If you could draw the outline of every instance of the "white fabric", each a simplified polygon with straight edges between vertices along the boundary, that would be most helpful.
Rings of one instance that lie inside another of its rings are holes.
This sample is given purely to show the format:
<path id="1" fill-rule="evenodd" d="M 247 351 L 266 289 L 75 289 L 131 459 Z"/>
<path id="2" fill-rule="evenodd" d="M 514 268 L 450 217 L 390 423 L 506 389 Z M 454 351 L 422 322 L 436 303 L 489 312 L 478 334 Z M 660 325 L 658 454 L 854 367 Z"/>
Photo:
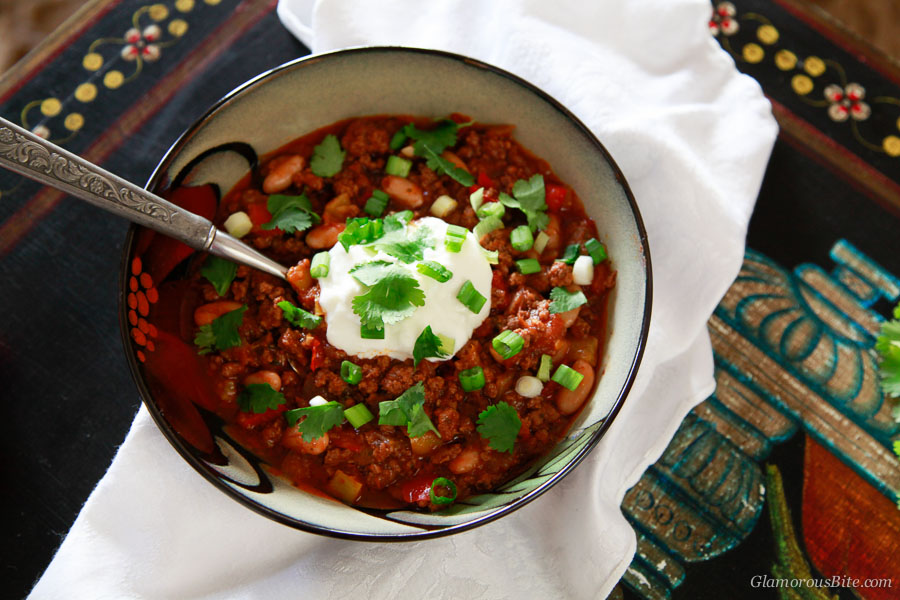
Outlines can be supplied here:
<path id="1" fill-rule="evenodd" d="M 101 480 L 31 597 L 36 598 L 339 598 L 361 593 L 368 598 L 604 598 L 622 575 L 635 551 L 635 537 L 618 508 L 624 494 L 664 449 L 686 412 L 713 390 L 711 345 L 704 325 L 739 270 L 746 228 L 777 131 L 769 106 L 755 82 L 737 72 L 732 61 L 708 33 L 709 0 L 444 0 L 436 3 L 411 0 L 281 0 L 278 15 L 315 53 L 352 45 L 384 44 L 432 47 L 467 54 L 516 73 L 552 94 L 587 124 L 612 153 L 630 183 L 642 211 L 650 239 L 654 276 L 653 316 L 646 354 L 632 393 L 606 437 L 581 466 L 539 500 L 491 524 L 442 539 L 407 544 L 374 544 L 333 540 L 295 531 L 252 513 L 210 486 L 175 453 L 142 410 L 106 476 Z"/>

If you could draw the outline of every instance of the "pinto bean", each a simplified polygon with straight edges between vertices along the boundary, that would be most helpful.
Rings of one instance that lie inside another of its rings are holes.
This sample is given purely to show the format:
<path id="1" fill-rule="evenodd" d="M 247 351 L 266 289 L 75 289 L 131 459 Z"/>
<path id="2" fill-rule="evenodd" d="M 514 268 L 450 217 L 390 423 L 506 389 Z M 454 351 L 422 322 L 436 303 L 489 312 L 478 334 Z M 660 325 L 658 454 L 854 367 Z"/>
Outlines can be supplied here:
<path id="1" fill-rule="evenodd" d="M 559 313 L 559 315 L 562 319 L 565 327 L 568 328 L 573 324 L 578 317 L 581 310 L 582 306 L 579 306 L 575 308 L 565 312 Z"/>
<path id="2" fill-rule="evenodd" d="M 313 249 L 324 249 L 333 247 L 337 243 L 338 237 L 345 229 L 345 223 L 339 222 L 334 223 L 324 223 L 310 230 L 307 234 L 305 239 L 308 246 Z"/>
<path id="3" fill-rule="evenodd" d="M 335 222 L 345 222 L 347 218 L 356 216 L 359 211 L 358 207 L 352 203 L 348 194 L 342 193 L 331 200 L 326 204 L 323 210 L 323 218 L 326 223 Z"/>
<path id="4" fill-rule="evenodd" d="M 570 340 L 569 349 L 566 358 L 569 360 L 576 360 L 581 359 L 592 365 L 597 364 L 599 344 L 598 338 L 591 336 L 580 338 Z"/>
<path id="5" fill-rule="evenodd" d="M 479 457 L 480 453 L 478 448 L 474 447 L 470 447 L 465 449 L 451 461 L 448 463 L 448 467 L 451 472 L 458 475 L 468 473 L 475 469 L 479 463 Z"/>
<path id="6" fill-rule="evenodd" d="M 210 323 L 215 319 L 229 312 L 236 310 L 244 305 L 234 301 L 223 300 L 202 305 L 196 308 L 194 312 L 194 321 L 197 326 L 202 326 Z"/>
<path id="7" fill-rule="evenodd" d="M 549 239 L 541 255 L 557 255 L 561 245 L 561 227 L 559 217 L 554 213 L 550 213 L 548 216 L 548 224 L 543 230 Z"/>
<path id="8" fill-rule="evenodd" d="M 263 191 L 267 194 L 274 194 L 282 191 L 289 187 L 292 183 L 294 175 L 298 173 L 303 169 L 305 162 L 302 156 L 296 155 L 291 155 L 283 157 L 279 157 L 278 161 L 269 172 L 265 178 L 262 185 Z"/>
<path id="9" fill-rule="evenodd" d="M 296 427 L 289 427 L 284 433 L 281 440 L 282 445 L 292 450 L 306 454 L 315 455 L 322 454 L 327 448 L 329 444 L 329 435 L 325 431 L 322 436 L 309 441 L 304 440 L 302 434 L 298 431 Z"/>
<path id="10" fill-rule="evenodd" d="M 406 208 L 416 208 L 422 205 L 424 201 L 424 196 L 421 187 L 415 183 L 405 178 L 393 175 L 386 175 L 382 181 L 382 189 L 394 200 Z"/>
<path id="11" fill-rule="evenodd" d="M 470 172 L 465 162 L 456 154 L 449 150 L 445 150 L 441 155 L 442 158 L 452 163 L 457 167 L 462 169 L 467 172 Z"/>
<path id="12" fill-rule="evenodd" d="M 583 375 L 583 379 L 575 390 L 570 390 L 561 386 L 556 397 L 556 404 L 558 409 L 562 414 L 567 415 L 572 414 L 578 410 L 584 402 L 592 390 L 595 376 L 593 367 L 584 360 L 579 359 L 571 366 L 574 370 Z"/>
<path id="13" fill-rule="evenodd" d="M 280 391 L 282 384 L 282 380 L 279 374 L 273 371 L 267 370 L 261 370 L 246 376 L 243 381 L 244 385 L 259 384 L 267 384 L 276 392 Z"/>

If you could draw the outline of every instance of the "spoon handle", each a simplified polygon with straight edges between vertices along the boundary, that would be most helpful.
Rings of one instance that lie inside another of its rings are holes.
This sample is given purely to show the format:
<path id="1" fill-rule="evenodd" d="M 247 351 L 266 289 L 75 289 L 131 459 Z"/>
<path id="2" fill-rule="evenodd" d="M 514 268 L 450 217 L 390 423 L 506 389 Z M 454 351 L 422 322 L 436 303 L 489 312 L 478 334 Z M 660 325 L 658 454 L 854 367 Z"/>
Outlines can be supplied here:
<path id="1" fill-rule="evenodd" d="M 168 201 L 115 175 L 0 117 L 0 166 L 81 199 L 133 222 L 172 237 L 195 249 L 212 253 L 262 270 L 282 278 L 286 278 L 286 269 L 223 231 L 219 231 L 208 219 L 187 211 Z"/>

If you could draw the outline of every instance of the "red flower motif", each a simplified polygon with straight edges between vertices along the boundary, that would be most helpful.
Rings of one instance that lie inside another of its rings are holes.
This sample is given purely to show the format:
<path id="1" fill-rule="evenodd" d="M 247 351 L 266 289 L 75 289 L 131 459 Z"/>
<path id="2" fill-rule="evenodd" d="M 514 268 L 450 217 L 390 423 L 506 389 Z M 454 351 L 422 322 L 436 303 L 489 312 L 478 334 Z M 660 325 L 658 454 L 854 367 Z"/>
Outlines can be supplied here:
<path id="1" fill-rule="evenodd" d="M 714 9 L 709 24 L 709 28 L 712 35 L 718 35 L 720 32 L 727 36 L 731 36 L 738 32 L 739 28 L 738 22 L 735 18 L 736 14 L 736 9 L 733 3 L 729 2 L 719 2 Z"/>
<path id="2" fill-rule="evenodd" d="M 156 25 L 151 25 L 140 31 L 135 28 L 129 29 L 125 34 L 124 38 L 127 43 L 122 49 L 121 56 L 126 60 L 131 61 L 135 60 L 139 57 L 144 60 L 150 62 L 157 60 L 160 56 L 160 47 L 154 43 L 158 41 L 161 36 L 161 29 Z"/>
<path id="3" fill-rule="evenodd" d="M 850 83 L 844 88 L 838 85 L 833 84 L 826 87 L 823 92 L 826 99 L 829 103 L 828 114 L 834 121 L 841 122 L 851 118 L 858 121 L 867 119 L 871 114 L 871 107 L 863 101 L 865 90 L 862 86 L 856 83 Z"/>

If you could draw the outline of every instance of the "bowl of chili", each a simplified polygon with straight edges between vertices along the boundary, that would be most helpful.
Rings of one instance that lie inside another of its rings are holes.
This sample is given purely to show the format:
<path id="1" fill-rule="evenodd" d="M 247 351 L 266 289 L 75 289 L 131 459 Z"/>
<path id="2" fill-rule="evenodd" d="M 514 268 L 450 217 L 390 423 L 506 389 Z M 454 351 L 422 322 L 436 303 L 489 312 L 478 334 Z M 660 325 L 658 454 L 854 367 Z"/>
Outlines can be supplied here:
<path id="1" fill-rule="evenodd" d="M 297 529 L 348 539 L 411 540 L 450 534 L 492 521 L 537 498 L 580 463 L 613 422 L 635 378 L 650 325 L 651 272 L 646 235 L 636 201 L 609 152 L 577 118 L 547 94 L 510 73 L 466 57 L 438 51 L 371 46 L 299 59 L 256 77 L 224 97 L 173 144 L 147 186 L 292 267 L 286 281 L 200 253 L 138 226 L 129 231 L 122 262 L 120 316 L 126 355 L 143 400 L 164 435 L 195 470 L 230 497 L 261 514 Z"/>

